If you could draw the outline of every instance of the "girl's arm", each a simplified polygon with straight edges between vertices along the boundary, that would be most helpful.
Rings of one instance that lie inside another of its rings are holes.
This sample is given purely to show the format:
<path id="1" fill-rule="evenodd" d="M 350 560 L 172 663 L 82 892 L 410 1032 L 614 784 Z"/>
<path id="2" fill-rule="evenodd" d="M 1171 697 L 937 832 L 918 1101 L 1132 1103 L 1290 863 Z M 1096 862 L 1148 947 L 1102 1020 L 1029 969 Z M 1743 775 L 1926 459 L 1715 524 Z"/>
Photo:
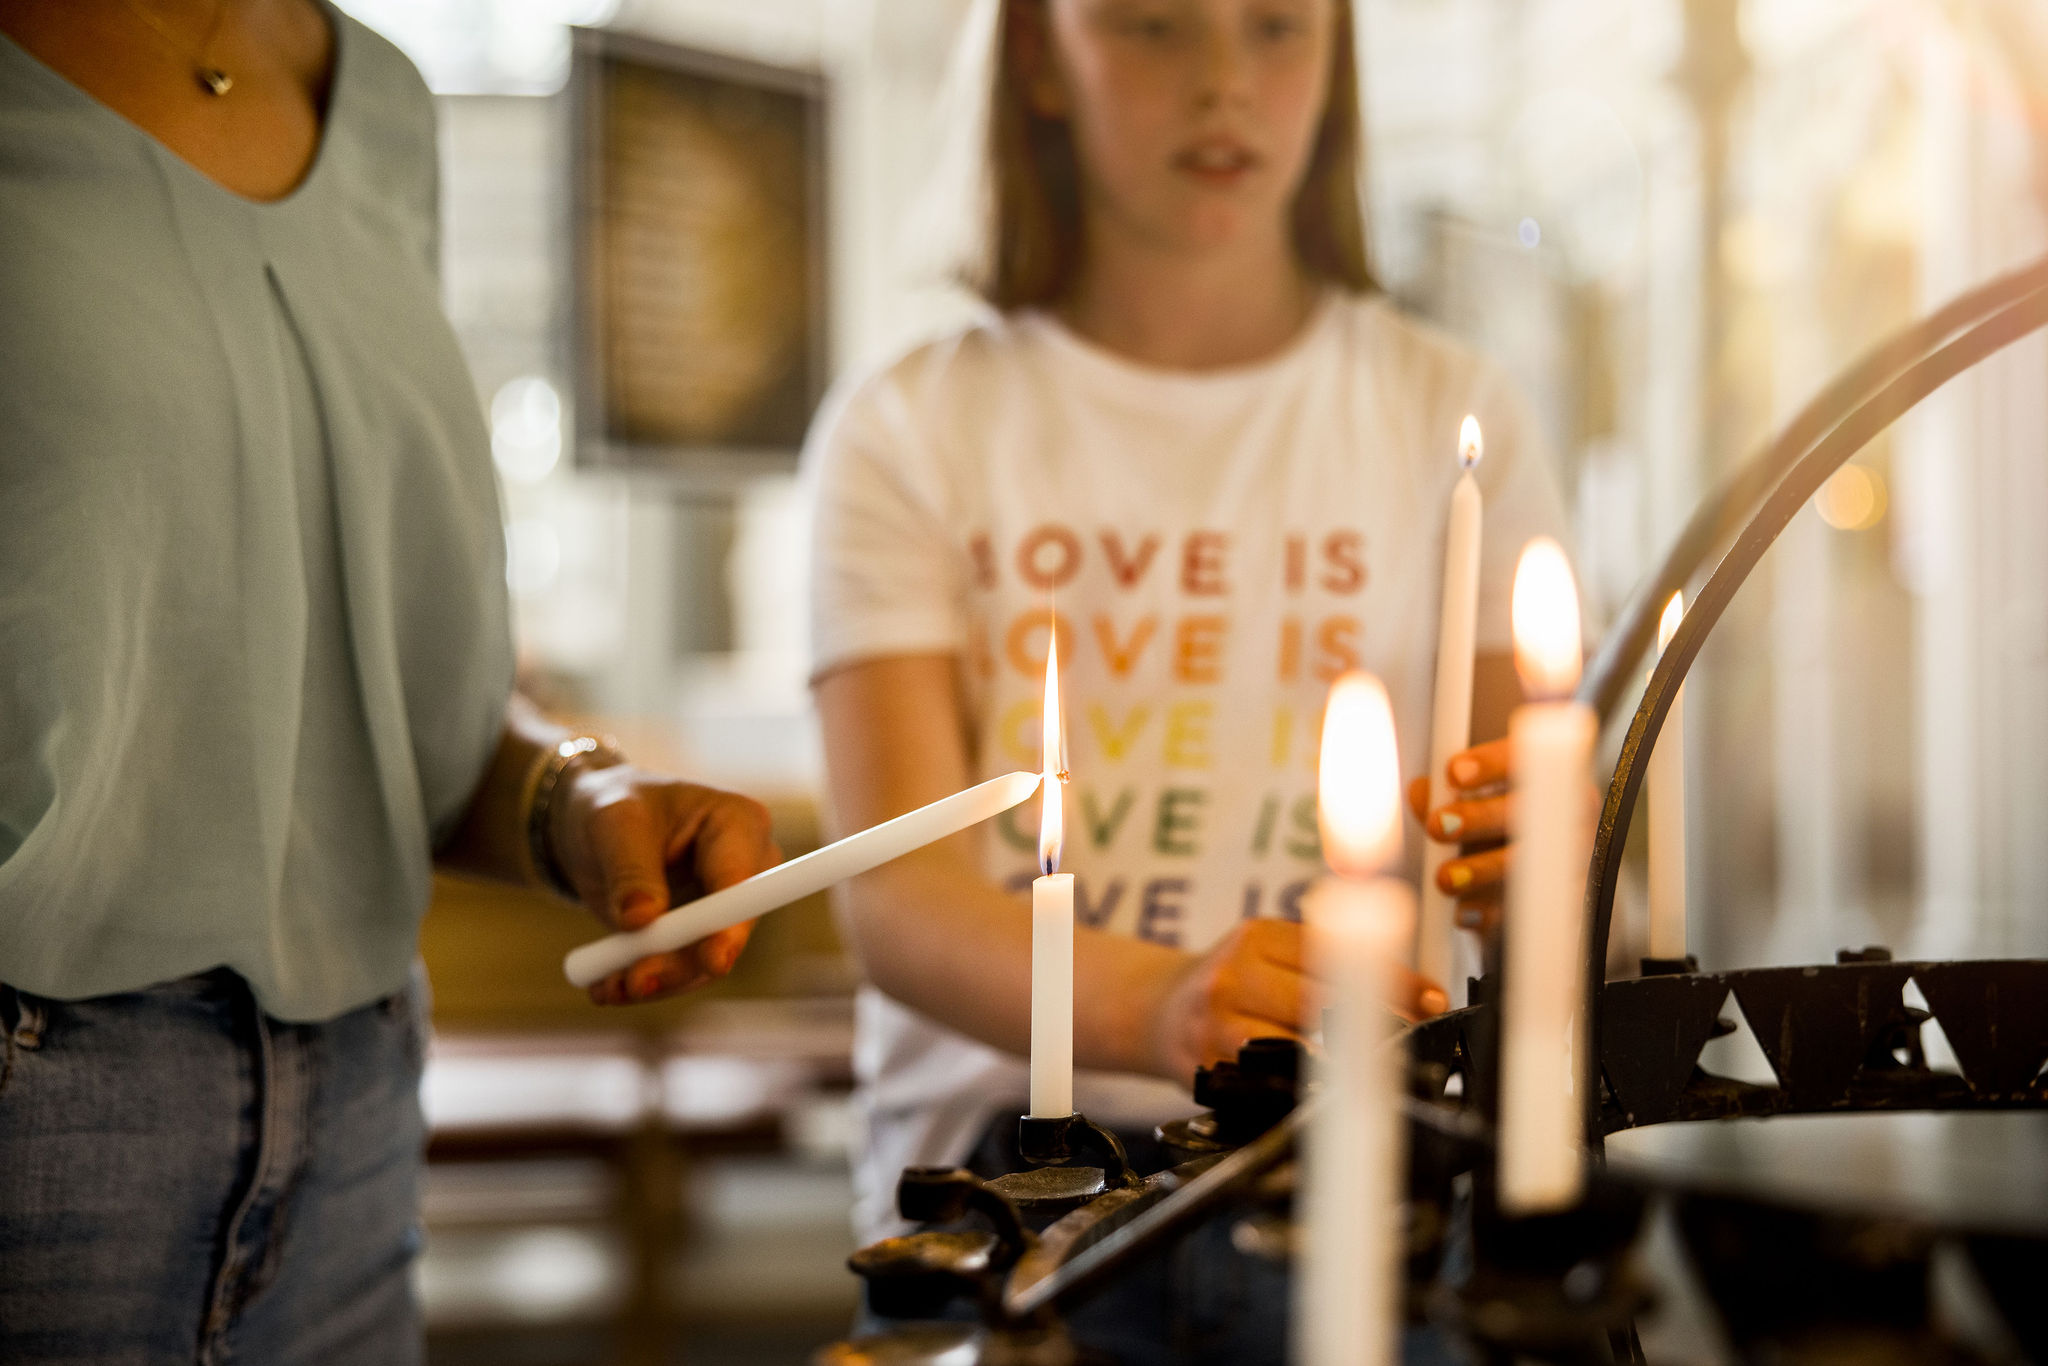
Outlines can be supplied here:
<path id="1" fill-rule="evenodd" d="M 1075 929 L 1075 1061 L 1082 1067 L 1146 1073 L 1185 1083 L 1199 1064 L 1231 1056 L 1248 1037 L 1298 1034 L 1312 985 L 1305 972 L 1300 926 L 1272 919 L 1245 922 L 1215 948 L 1201 956 L 1081 926 Z M 870 981 L 897 1000 L 961 1032 L 1012 1053 L 1028 1052 L 1030 1028 L 1030 916 L 1028 904 L 980 873 L 969 831 L 869 873 L 839 891 L 852 946 Z M 835 815 L 843 830 L 857 830 L 959 790 L 971 782 L 965 714 L 955 658 L 946 654 L 863 661 L 832 672 L 817 683 Z M 1398 1007 L 1413 1014 L 1424 984 L 1409 982 Z"/>

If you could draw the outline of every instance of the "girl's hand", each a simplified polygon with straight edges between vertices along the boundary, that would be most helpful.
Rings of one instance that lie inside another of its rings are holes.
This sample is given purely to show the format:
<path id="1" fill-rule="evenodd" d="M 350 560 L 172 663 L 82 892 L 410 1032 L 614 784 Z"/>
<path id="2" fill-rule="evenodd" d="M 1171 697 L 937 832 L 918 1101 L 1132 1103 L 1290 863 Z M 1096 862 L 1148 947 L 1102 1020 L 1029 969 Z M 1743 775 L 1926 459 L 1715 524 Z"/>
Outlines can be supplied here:
<path id="1" fill-rule="evenodd" d="M 1208 953 L 1191 957 L 1167 985 L 1163 1006 L 1156 1016 L 1156 1045 L 1162 1076 L 1185 1082 L 1199 1066 L 1234 1058 L 1245 1041 L 1260 1037 L 1302 1038 L 1302 1025 L 1319 1001 L 1320 988 L 1307 967 L 1304 926 L 1290 921 L 1263 918 L 1243 921 Z M 1398 964 L 1393 996 L 1386 1008 L 1411 1021 L 1441 1013 L 1449 1000 L 1440 987 Z"/>
<path id="2" fill-rule="evenodd" d="M 676 905 L 738 882 L 782 861 L 771 835 L 768 811 L 751 798 L 649 774 L 627 763 L 603 768 L 572 767 L 552 815 L 555 857 L 585 904 L 605 925 L 626 930 L 641 928 Z M 646 958 L 588 988 L 592 1000 L 600 1005 L 648 1001 L 699 986 L 730 972 L 753 928 L 750 921 L 671 952 Z"/>
<path id="3" fill-rule="evenodd" d="M 1461 928 L 1490 931 L 1498 924 L 1511 848 L 1508 839 L 1510 754 L 1508 740 L 1500 739 L 1476 746 L 1451 757 L 1446 771 L 1450 799 L 1431 810 L 1425 810 L 1431 789 L 1428 778 L 1416 778 L 1409 787 L 1410 805 L 1429 838 L 1441 843 L 1482 847 L 1445 863 L 1437 873 L 1437 889 L 1458 899 L 1457 923 Z"/>

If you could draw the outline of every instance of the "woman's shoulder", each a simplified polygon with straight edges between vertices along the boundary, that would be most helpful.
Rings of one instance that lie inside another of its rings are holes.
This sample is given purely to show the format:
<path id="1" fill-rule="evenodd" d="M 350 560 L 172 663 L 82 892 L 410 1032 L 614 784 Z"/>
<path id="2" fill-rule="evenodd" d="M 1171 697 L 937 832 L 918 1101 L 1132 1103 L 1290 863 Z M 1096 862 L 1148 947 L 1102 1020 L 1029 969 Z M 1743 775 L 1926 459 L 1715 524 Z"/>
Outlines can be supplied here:
<path id="1" fill-rule="evenodd" d="M 428 84 L 410 58 L 382 34 L 332 6 L 324 6 L 334 25 L 337 54 L 333 93 L 330 98 L 328 135 L 353 148 L 363 158 L 370 181 L 413 183 L 423 175 L 430 187 L 437 178 L 436 108 Z"/>
<path id="2" fill-rule="evenodd" d="M 432 95 L 423 75 L 404 51 L 381 33 L 332 4 L 321 5 L 334 28 L 339 61 L 348 67 L 347 77 L 379 95 L 400 100 L 409 112 L 431 107 Z"/>

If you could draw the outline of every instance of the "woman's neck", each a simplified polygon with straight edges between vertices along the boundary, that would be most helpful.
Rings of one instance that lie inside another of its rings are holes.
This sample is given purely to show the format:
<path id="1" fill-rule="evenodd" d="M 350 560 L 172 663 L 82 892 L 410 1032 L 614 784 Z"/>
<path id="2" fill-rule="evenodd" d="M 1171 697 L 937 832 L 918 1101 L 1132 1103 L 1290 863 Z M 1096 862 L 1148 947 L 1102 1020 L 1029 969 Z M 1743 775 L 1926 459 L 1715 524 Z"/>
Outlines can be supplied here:
<path id="1" fill-rule="evenodd" d="M 1205 370 L 1252 364 L 1278 353 L 1298 336 L 1314 308 L 1317 289 L 1283 241 L 1240 250 L 1188 251 L 1164 250 L 1123 240 L 1110 233 L 1091 233 L 1081 273 L 1055 311 L 1070 329 L 1109 350 L 1145 364 L 1168 369 Z"/>

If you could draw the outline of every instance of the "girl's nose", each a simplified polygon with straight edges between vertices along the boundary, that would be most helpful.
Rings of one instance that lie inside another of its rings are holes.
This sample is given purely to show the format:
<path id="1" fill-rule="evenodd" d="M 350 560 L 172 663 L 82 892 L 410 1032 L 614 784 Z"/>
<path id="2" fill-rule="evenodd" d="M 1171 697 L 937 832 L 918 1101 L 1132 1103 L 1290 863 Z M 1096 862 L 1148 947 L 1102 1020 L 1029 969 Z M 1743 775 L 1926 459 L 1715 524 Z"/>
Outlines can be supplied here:
<path id="1" fill-rule="evenodd" d="M 1234 102 L 1246 93 L 1249 69 L 1249 53 L 1244 39 L 1231 24 L 1213 18 L 1201 26 L 1199 54 L 1200 102 L 1205 109 Z"/>

